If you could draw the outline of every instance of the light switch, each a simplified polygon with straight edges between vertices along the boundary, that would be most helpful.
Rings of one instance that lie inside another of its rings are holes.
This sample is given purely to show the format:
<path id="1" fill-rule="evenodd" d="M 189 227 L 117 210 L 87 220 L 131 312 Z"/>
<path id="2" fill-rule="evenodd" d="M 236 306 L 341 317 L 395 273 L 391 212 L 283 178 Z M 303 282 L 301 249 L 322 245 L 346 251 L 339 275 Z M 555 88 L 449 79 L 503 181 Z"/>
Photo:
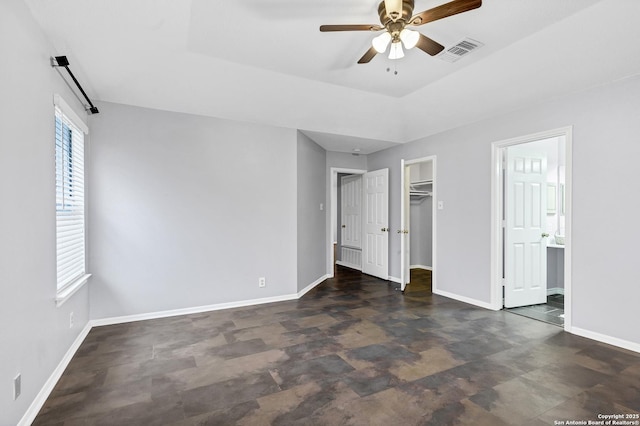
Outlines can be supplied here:
<path id="1" fill-rule="evenodd" d="M 323 211 L 324 210 L 324 206 L 323 203 L 320 203 L 320 210 Z"/>

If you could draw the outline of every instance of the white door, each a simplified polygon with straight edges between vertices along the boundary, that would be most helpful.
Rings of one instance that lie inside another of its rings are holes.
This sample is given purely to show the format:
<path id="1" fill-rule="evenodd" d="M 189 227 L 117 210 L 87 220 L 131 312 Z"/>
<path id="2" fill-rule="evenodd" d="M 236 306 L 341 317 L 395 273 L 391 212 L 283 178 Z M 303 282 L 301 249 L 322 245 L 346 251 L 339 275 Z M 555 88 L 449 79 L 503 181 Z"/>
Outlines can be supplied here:
<path id="1" fill-rule="evenodd" d="M 547 246 L 546 221 L 546 201 L 547 159 L 544 152 L 537 152 L 525 144 L 508 147 L 506 151 L 505 196 L 505 251 L 504 255 L 505 269 L 505 299 L 504 304 L 506 308 L 546 303 L 546 250 Z"/>
<path id="2" fill-rule="evenodd" d="M 410 236 L 409 232 L 410 224 L 410 180 L 411 182 L 410 166 L 407 166 L 402 158 L 401 163 L 401 226 L 399 231 L 401 239 L 401 289 L 403 292 L 410 281 Z"/>
<path id="3" fill-rule="evenodd" d="M 388 168 L 363 174 L 364 198 L 363 231 L 364 235 L 363 242 L 363 272 L 386 280 L 388 279 L 388 238 L 389 234 L 388 221 Z"/>
<path id="4" fill-rule="evenodd" d="M 362 228 L 361 210 L 362 196 L 362 177 L 358 174 L 341 177 L 341 245 L 359 249 L 361 248 Z"/>

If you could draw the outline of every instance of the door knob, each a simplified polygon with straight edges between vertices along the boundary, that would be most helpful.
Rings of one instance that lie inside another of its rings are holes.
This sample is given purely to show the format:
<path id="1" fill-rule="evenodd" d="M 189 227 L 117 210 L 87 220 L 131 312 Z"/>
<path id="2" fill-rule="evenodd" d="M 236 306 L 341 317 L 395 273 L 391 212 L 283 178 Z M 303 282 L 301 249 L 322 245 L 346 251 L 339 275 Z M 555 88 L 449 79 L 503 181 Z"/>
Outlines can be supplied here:
<path id="1" fill-rule="evenodd" d="M 387 232 L 388 230 L 388 228 L 381 228 L 381 232 Z"/>
<path id="2" fill-rule="evenodd" d="M 542 233 L 541 236 L 544 237 L 549 237 L 549 234 L 547 233 Z"/>

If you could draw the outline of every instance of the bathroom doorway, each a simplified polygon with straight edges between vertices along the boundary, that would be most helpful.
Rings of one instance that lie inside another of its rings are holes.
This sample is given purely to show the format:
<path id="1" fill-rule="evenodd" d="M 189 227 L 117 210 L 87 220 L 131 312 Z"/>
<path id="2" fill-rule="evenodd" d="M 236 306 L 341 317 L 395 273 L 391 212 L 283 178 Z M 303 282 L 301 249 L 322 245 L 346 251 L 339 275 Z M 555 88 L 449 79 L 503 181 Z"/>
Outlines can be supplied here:
<path id="1" fill-rule="evenodd" d="M 497 178 L 494 182 L 494 190 L 497 194 L 493 215 L 499 226 L 493 237 L 496 275 L 499 309 L 503 308 L 513 313 L 567 328 L 570 291 L 570 271 L 567 267 L 568 236 L 570 225 L 569 181 L 570 155 L 570 132 L 566 129 L 494 144 L 494 158 L 497 169 Z"/>

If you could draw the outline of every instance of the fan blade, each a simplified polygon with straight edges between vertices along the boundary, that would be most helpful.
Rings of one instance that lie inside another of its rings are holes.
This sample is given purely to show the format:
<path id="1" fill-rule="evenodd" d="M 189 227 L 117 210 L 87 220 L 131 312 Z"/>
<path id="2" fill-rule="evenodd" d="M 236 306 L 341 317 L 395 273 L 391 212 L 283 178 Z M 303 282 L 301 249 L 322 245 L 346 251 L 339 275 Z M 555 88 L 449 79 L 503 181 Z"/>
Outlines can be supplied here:
<path id="1" fill-rule="evenodd" d="M 372 24 L 355 24 L 353 25 L 320 25 L 320 32 L 346 31 L 379 31 L 385 28 L 378 25 Z"/>
<path id="2" fill-rule="evenodd" d="M 374 49 L 376 48 L 371 47 L 362 57 L 358 62 L 360 64 L 368 63 L 369 62 L 375 57 L 378 52 Z"/>
<path id="3" fill-rule="evenodd" d="M 427 37 L 420 33 L 420 38 L 416 45 L 420 49 L 432 56 L 433 56 L 441 52 L 444 48 L 444 46 Z"/>
<path id="4" fill-rule="evenodd" d="M 431 9 L 422 12 L 416 15 L 409 21 L 409 25 L 421 25 L 454 15 L 472 10 L 478 8 L 482 5 L 482 0 L 453 0 L 453 1 Z"/>

